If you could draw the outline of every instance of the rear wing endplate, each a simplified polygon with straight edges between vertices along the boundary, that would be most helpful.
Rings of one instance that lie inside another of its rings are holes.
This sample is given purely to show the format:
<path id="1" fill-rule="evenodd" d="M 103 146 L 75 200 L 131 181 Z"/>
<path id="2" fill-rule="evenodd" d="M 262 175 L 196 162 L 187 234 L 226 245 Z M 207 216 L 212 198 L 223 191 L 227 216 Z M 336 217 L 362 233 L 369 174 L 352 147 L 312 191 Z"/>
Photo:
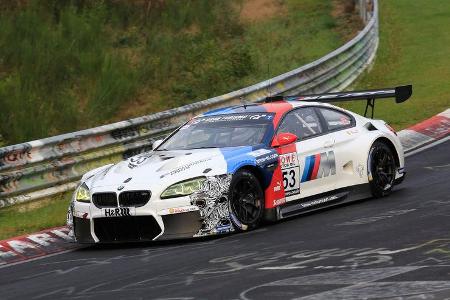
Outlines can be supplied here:
<path id="1" fill-rule="evenodd" d="M 305 101 L 329 103 L 338 102 L 350 101 L 367 100 L 364 116 L 367 116 L 368 108 L 371 107 L 371 118 L 374 114 L 375 100 L 378 99 L 395 98 L 396 103 L 402 103 L 409 99 L 412 94 L 412 85 L 406 85 L 404 86 L 400 86 L 393 88 L 359 91 L 355 91 L 310 95 L 288 96 L 274 96 L 266 98 L 265 103 L 285 100 L 290 101 Z"/>

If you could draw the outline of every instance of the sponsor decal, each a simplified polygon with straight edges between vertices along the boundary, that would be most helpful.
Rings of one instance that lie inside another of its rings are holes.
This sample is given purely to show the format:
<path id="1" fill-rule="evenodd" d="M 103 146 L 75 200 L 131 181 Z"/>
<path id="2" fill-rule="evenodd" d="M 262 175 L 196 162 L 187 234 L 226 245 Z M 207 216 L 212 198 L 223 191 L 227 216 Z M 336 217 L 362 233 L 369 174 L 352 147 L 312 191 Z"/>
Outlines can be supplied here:
<path id="1" fill-rule="evenodd" d="M 198 207 L 194 206 L 185 206 L 183 207 L 178 207 L 166 209 L 161 210 L 160 215 L 177 214 L 181 213 L 185 213 L 199 210 Z"/>
<path id="2" fill-rule="evenodd" d="M 259 149 L 254 151 L 253 151 L 249 153 L 249 155 L 254 157 L 258 157 L 262 156 L 266 154 L 272 153 L 272 151 L 267 149 Z"/>
<path id="3" fill-rule="evenodd" d="M 220 122 L 239 121 L 254 120 L 252 121 L 259 120 L 272 120 L 273 118 L 273 114 L 269 113 L 247 113 L 243 114 L 237 114 L 223 115 L 219 115 L 211 117 L 200 117 L 192 120 L 189 124 L 192 125 L 202 123 L 204 124 Z"/>
<path id="4" fill-rule="evenodd" d="M 345 132 L 349 135 L 357 134 L 359 132 L 358 129 L 354 128 L 349 130 L 348 130 Z"/>
<path id="5" fill-rule="evenodd" d="M 125 207 L 122 207 L 118 208 L 103 208 L 102 211 L 104 217 L 123 217 L 135 215 L 135 210 L 132 211 L 131 208 Z"/>
<path id="6" fill-rule="evenodd" d="M 128 166 L 131 170 L 132 169 L 139 166 L 145 162 L 145 161 L 151 157 L 152 157 L 152 154 L 143 154 L 145 155 L 134 156 L 136 157 L 131 157 L 129 160 Z"/>
<path id="7" fill-rule="evenodd" d="M 325 152 L 318 154 L 305 157 L 305 166 L 301 180 L 301 182 L 305 182 L 313 180 L 320 178 L 331 176 L 336 174 L 336 168 L 334 151 L 328 151 L 330 152 Z"/>
<path id="8" fill-rule="evenodd" d="M 166 176 L 171 175 L 171 176 L 179 173 L 189 169 L 193 166 L 200 164 L 207 161 L 211 160 L 211 158 L 208 158 L 204 159 L 196 161 L 190 163 L 179 167 L 170 172 L 164 174 L 159 177 L 162 178 Z"/>
<path id="9" fill-rule="evenodd" d="M 283 154 L 279 156 L 283 178 L 283 184 L 286 197 L 287 196 L 291 196 L 300 193 L 300 169 L 298 157 L 296 152 L 290 152 L 292 153 Z"/>
<path id="10" fill-rule="evenodd" d="M 215 229 L 212 230 L 212 233 L 220 234 L 227 233 L 234 231 L 234 229 L 231 224 L 232 223 L 227 223 L 229 224 L 222 224 L 218 225 Z"/>
<path id="11" fill-rule="evenodd" d="M 364 166 L 362 164 L 358 164 L 357 169 L 357 173 L 358 173 L 360 178 L 362 178 L 364 174 Z"/>
<path id="12" fill-rule="evenodd" d="M 338 199 L 339 197 L 335 195 L 331 195 L 333 196 L 330 196 L 315 200 L 303 203 L 300 204 L 301 207 L 304 208 L 317 205 L 331 201 Z"/>
<path id="13" fill-rule="evenodd" d="M 278 158 L 278 154 L 276 153 L 272 153 L 272 154 L 256 159 L 256 164 L 261 165 L 267 162 L 270 162 Z"/>
<path id="14" fill-rule="evenodd" d="M 278 181 L 276 182 L 276 186 L 274 186 L 273 191 L 276 192 L 281 191 L 281 183 L 282 182 Z"/>
<path id="15" fill-rule="evenodd" d="M 81 218 L 85 219 L 89 217 L 89 213 L 84 211 L 82 211 L 74 210 L 73 212 L 73 216 L 80 218 Z"/>
<path id="16" fill-rule="evenodd" d="M 285 203 L 286 203 L 286 199 L 284 198 L 280 198 L 282 199 L 277 199 L 273 200 L 273 205 L 274 207 L 277 206 L 281 205 Z"/>

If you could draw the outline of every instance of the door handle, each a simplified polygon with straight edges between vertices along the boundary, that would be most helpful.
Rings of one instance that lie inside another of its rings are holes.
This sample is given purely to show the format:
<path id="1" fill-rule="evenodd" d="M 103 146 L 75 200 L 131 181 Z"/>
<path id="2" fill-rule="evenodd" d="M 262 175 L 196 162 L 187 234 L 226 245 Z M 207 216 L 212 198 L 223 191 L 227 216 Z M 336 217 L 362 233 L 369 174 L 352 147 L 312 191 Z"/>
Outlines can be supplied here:
<path id="1" fill-rule="evenodd" d="M 324 142 L 324 146 L 325 148 L 329 148 L 333 146 L 334 144 L 334 140 L 328 140 Z"/>

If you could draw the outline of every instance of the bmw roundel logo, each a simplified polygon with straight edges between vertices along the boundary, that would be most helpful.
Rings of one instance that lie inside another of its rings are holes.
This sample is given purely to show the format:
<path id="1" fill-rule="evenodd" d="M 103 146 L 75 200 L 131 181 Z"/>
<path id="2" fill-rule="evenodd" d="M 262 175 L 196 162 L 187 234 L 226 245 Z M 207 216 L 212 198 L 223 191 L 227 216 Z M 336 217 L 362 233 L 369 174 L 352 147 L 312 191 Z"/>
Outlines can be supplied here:
<path id="1" fill-rule="evenodd" d="M 125 186 L 121 185 L 117 188 L 118 191 L 119 189 L 119 191 L 123 189 L 124 187 Z"/>

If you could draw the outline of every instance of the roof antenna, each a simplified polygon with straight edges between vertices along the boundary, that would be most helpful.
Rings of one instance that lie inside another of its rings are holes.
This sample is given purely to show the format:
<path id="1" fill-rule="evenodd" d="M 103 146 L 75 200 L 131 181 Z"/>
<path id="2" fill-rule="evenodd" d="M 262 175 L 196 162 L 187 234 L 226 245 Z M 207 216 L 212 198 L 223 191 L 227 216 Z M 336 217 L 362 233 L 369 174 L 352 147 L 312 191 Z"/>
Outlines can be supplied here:
<path id="1" fill-rule="evenodd" d="M 240 96 L 239 100 L 240 99 L 242 106 L 243 104 L 243 106 L 245 110 L 247 106 L 244 96 Z"/>

